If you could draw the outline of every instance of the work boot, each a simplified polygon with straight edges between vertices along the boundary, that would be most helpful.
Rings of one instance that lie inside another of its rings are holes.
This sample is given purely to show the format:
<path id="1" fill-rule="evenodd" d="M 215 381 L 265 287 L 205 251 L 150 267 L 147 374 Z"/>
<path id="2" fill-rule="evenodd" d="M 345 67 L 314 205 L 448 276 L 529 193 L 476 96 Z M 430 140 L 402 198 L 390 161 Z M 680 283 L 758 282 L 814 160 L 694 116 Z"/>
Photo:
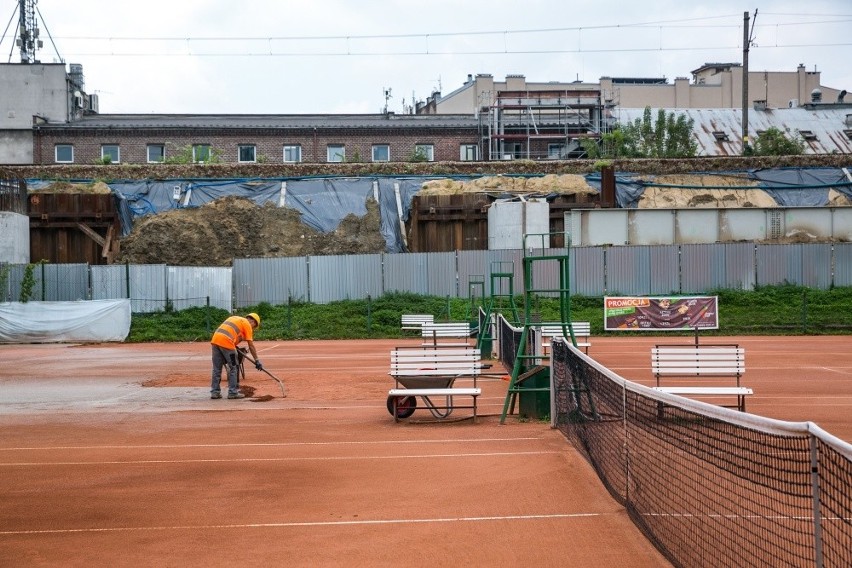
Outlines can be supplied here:
<path id="1" fill-rule="evenodd" d="M 240 399 L 245 398 L 245 395 L 242 393 L 229 393 L 227 396 L 228 399 Z"/>
<path id="2" fill-rule="evenodd" d="M 221 393 L 219 392 L 212 392 L 211 395 L 211 399 L 221 399 L 222 397 Z"/>

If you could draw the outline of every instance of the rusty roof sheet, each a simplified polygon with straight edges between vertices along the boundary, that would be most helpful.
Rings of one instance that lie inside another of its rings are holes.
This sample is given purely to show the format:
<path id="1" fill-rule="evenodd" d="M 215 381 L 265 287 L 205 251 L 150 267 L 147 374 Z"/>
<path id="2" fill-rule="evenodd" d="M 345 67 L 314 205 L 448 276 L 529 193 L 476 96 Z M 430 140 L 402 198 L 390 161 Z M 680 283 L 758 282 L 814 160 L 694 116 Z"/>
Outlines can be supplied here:
<path id="1" fill-rule="evenodd" d="M 805 140 L 805 154 L 852 154 L 852 104 L 819 109 L 798 108 L 757 110 L 749 108 L 748 116 L 749 136 L 752 141 L 761 132 L 773 127 L 790 134 L 808 133 Z M 715 109 L 664 109 L 675 114 L 685 114 L 694 120 L 694 132 L 699 145 L 698 154 L 705 156 L 738 156 L 742 154 L 742 109 Z M 636 119 L 643 119 L 644 108 L 615 108 L 611 110 L 613 117 L 620 123 L 632 122 Z M 652 109 L 652 116 L 656 117 L 657 109 Z"/>

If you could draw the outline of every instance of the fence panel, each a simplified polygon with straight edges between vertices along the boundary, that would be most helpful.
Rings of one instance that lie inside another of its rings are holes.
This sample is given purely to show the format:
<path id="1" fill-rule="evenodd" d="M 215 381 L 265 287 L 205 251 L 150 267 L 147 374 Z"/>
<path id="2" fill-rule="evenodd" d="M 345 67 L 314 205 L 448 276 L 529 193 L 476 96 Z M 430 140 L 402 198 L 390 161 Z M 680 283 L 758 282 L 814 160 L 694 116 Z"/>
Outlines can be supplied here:
<path id="1" fill-rule="evenodd" d="M 852 286 L 852 243 L 837 243 L 833 245 L 833 286 L 842 287 Z"/>
<path id="2" fill-rule="evenodd" d="M 726 281 L 726 267 L 725 248 L 712 244 L 686 244 L 681 246 L 681 268 L 680 291 L 684 294 L 700 293 L 708 289 L 724 288 Z"/>
<path id="3" fill-rule="evenodd" d="M 605 265 L 607 278 L 606 282 L 607 294 L 614 295 L 631 295 L 635 296 L 650 295 L 650 246 L 615 246 L 608 248 L 605 257 Z"/>
<path id="4" fill-rule="evenodd" d="M 585 246 L 583 247 L 571 247 L 570 252 L 570 283 L 571 293 L 584 296 L 593 297 L 606 295 L 605 266 L 605 247 L 593 246 Z"/>
<path id="5" fill-rule="evenodd" d="M 657 245 L 650 246 L 648 251 L 649 269 L 649 290 L 651 295 L 666 295 L 680 293 L 680 264 L 679 245 Z"/>
<path id="6" fill-rule="evenodd" d="M 73 301 L 90 299 L 89 284 L 89 264 L 43 264 L 36 267 L 35 271 L 42 273 L 41 281 L 43 285 L 42 293 L 36 295 L 47 301 Z"/>
<path id="7" fill-rule="evenodd" d="M 175 310 L 180 310 L 192 307 L 201 307 L 207 305 L 208 298 L 211 306 L 232 312 L 232 269 L 228 267 L 167 267 L 167 288 L 169 301 Z"/>
<path id="8" fill-rule="evenodd" d="M 306 256 L 305 257 L 234 259 L 233 268 L 234 306 L 238 308 L 255 305 L 264 301 L 274 305 L 285 305 L 291 300 L 309 302 L 308 264 Z"/>
<path id="9" fill-rule="evenodd" d="M 311 256 L 308 260 L 309 266 L 310 302 L 318 304 L 324 304 L 339 300 L 347 300 L 366 299 L 368 295 L 374 297 L 382 296 L 382 254 L 366 254 L 364 255 L 345 255 Z"/>
<path id="10" fill-rule="evenodd" d="M 755 247 L 753 243 L 722 243 L 715 245 L 724 248 L 725 268 L 725 275 L 726 279 L 722 288 L 731 289 L 752 290 L 756 287 L 755 252 Z M 705 286 L 702 291 L 710 288 Z"/>
<path id="11" fill-rule="evenodd" d="M 153 264 L 151 265 L 130 265 L 129 270 L 131 309 L 133 313 L 149 313 L 165 310 L 168 297 L 166 272 L 167 266 L 163 264 Z"/>
<path id="12" fill-rule="evenodd" d="M 758 244 L 755 248 L 755 252 L 757 283 L 759 286 L 788 284 L 799 285 L 803 282 L 802 267 L 802 245 L 788 245 Z"/>

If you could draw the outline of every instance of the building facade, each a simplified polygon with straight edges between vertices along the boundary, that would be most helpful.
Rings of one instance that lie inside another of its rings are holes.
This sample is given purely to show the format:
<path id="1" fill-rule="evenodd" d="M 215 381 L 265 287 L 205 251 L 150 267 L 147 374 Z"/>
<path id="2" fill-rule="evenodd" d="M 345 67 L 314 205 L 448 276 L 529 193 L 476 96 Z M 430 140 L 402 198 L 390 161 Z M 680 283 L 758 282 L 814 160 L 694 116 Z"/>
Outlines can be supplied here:
<path id="1" fill-rule="evenodd" d="M 686 77 L 677 77 L 672 84 L 665 78 L 621 77 L 602 77 L 598 83 L 570 82 L 528 82 L 523 75 L 509 75 L 502 81 L 496 81 L 491 74 L 468 75 L 464 85 L 444 96 L 438 92 L 434 93 L 423 103 L 416 105 L 417 114 L 440 114 L 487 113 L 506 92 L 549 93 L 564 91 L 585 91 L 591 96 L 599 96 L 604 106 L 619 106 L 629 108 L 642 108 L 646 107 L 673 109 L 704 108 L 742 108 L 743 67 L 738 63 L 707 63 L 692 71 L 692 80 Z M 748 104 L 761 103 L 770 108 L 793 108 L 813 102 L 813 97 L 818 91 L 821 102 L 844 102 L 838 99 L 844 91 L 822 85 L 820 71 L 808 71 L 802 63 L 794 71 L 749 71 Z"/>
<path id="2" fill-rule="evenodd" d="M 167 162 L 278 163 L 389 162 L 425 161 L 465 161 L 478 159 L 478 122 L 470 116 L 433 116 L 395 115 L 390 113 L 378 115 L 92 115 L 67 123 L 47 123 L 34 126 L 34 162 L 38 164 L 149 163 Z"/>

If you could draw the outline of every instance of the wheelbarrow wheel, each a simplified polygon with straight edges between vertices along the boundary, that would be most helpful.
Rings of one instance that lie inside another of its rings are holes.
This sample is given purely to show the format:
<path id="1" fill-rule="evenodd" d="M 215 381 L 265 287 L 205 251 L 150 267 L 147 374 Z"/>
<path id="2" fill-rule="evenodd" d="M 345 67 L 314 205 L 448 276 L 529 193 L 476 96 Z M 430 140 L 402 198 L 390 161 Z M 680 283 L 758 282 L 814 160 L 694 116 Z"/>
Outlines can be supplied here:
<path id="1" fill-rule="evenodd" d="M 399 418 L 408 418 L 415 412 L 417 403 L 415 396 L 389 396 L 387 400 L 387 408 L 390 414 L 394 416 L 394 407 L 396 407 L 396 416 Z"/>

